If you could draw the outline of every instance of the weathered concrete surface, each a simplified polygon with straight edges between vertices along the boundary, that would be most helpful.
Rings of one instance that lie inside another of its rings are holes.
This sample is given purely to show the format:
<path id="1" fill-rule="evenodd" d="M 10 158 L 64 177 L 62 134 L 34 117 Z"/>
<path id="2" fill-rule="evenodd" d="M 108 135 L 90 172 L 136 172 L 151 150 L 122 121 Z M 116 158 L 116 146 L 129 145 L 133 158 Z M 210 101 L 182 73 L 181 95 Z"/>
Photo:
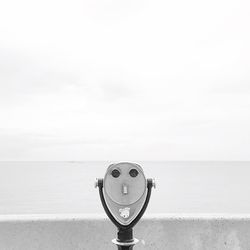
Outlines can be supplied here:
<path id="1" fill-rule="evenodd" d="M 63 215 L 59 216 L 53 215 L 40 215 L 32 216 L 0 216 L 0 250 L 74 250 L 117 249 L 110 241 L 116 236 L 116 229 L 104 216 L 70 215 Z M 143 219 L 135 228 L 134 236 L 141 241 L 133 248 L 138 250 L 143 249 L 158 250 L 245 250 L 250 250 L 250 217 L 246 216 L 185 216 L 161 215 L 159 216 L 150 216 Z"/>

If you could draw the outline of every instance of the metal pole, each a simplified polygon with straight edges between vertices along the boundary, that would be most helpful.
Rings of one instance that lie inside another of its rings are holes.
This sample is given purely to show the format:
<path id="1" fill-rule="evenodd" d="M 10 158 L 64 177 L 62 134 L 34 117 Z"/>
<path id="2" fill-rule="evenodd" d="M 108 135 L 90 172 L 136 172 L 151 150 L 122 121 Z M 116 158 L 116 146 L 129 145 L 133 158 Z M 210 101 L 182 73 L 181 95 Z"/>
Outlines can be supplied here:
<path id="1" fill-rule="evenodd" d="M 117 239 L 113 239 L 112 242 L 117 245 L 118 250 L 132 250 L 134 246 L 138 241 L 137 239 L 133 238 L 133 228 L 128 228 L 124 229 L 122 228 L 118 228 Z"/>
<path id="2" fill-rule="evenodd" d="M 118 228 L 117 239 L 112 240 L 113 243 L 117 245 L 118 249 L 119 250 L 132 250 L 134 245 L 139 241 L 133 237 L 133 229 L 131 228 L 121 229 L 123 228 Z"/>
<path id="3" fill-rule="evenodd" d="M 133 249 L 133 245 L 131 246 L 118 246 L 118 250 L 132 250 Z"/>

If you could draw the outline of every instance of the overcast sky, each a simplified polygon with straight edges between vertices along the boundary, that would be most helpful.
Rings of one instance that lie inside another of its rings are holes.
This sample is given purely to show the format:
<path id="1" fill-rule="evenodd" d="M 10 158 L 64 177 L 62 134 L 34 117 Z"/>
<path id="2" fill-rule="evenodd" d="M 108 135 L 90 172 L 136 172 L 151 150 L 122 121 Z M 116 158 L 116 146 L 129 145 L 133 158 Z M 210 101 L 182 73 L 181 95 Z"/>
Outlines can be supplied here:
<path id="1" fill-rule="evenodd" d="M 163 0 L 52 0 L 35 1 L 31 0 L 2 0 L 0 6 L 0 160 L 250 160 L 250 2 L 246 0 L 212 0 L 208 1 L 192 0 L 167 1 Z"/>

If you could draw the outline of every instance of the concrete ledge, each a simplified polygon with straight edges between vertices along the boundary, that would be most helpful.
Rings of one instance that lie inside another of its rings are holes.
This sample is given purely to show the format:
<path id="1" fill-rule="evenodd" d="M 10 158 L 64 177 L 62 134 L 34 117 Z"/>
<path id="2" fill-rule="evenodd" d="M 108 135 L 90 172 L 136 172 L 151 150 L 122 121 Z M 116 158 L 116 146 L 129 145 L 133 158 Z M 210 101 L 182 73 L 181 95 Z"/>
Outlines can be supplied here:
<path id="1" fill-rule="evenodd" d="M 117 249 L 110 241 L 116 237 L 116 229 L 108 220 L 105 216 L 95 215 L 26 215 L 6 216 L 2 215 L 0 218 L 0 250 L 7 250 L 82 250 Z M 153 215 L 151 216 L 145 216 L 143 220 L 136 225 L 134 234 L 140 241 L 133 249 L 169 250 L 250 250 L 250 216 L 230 215 Z"/>

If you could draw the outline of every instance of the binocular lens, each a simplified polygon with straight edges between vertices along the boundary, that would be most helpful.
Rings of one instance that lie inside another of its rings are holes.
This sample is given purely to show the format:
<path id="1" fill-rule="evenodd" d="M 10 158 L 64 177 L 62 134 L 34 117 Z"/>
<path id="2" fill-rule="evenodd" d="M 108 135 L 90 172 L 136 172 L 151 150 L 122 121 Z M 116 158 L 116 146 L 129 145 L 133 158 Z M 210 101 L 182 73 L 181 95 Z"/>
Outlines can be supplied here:
<path id="1" fill-rule="evenodd" d="M 135 169 L 131 169 L 129 172 L 130 176 L 132 177 L 136 177 L 138 175 L 138 171 Z"/>
<path id="2" fill-rule="evenodd" d="M 120 171 L 116 169 L 113 169 L 111 173 L 111 174 L 114 178 L 118 178 L 120 175 Z"/>

